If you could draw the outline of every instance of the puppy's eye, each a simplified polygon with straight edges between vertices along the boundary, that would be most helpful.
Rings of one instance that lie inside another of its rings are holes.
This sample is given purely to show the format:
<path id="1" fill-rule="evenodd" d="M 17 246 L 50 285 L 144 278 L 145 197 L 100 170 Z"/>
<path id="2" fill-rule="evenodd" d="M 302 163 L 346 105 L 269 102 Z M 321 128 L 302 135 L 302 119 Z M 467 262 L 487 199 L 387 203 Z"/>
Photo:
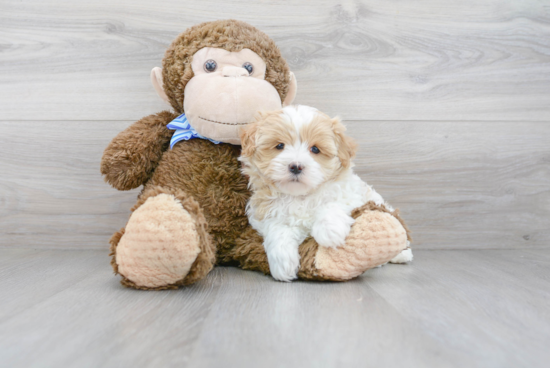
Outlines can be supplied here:
<path id="1" fill-rule="evenodd" d="M 280 150 L 284 149 L 284 145 L 285 146 L 283 143 L 279 143 L 275 148 L 278 150 Z"/>
<path id="2" fill-rule="evenodd" d="M 314 146 L 313 145 L 310 149 L 311 152 L 315 154 L 319 154 L 320 152 L 321 151 L 317 148 L 319 147 Z"/>
<path id="3" fill-rule="evenodd" d="M 209 73 L 214 72 L 217 68 L 217 62 L 211 59 L 209 60 L 207 60 L 204 64 L 204 70 Z"/>
<path id="4" fill-rule="evenodd" d="M 252 75 L 254 70 L 254 69 L 253 65 L 249 62 L 247 62 L 242 65 L 243 69 L 244 68 L 248 71 L 249 75 Z"/>

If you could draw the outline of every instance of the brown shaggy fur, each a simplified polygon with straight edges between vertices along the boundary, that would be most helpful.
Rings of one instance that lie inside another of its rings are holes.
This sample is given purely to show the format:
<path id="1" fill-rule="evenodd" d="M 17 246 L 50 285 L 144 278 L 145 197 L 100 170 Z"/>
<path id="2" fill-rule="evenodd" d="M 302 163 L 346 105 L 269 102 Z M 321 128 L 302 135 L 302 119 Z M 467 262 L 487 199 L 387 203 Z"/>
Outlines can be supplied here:
<path id="1" fill-rule="evenodd" d="M 246 48 L 256 52 L 266 63 L 266 72 L 265 79 L 277 89 L 283 102 L 288 92 L 290 77 L 290 71 L 286 61 L 282 57 L 279 49 L 271 38 L 256 28 L 244 22 L 235 20 L 220 20 L 218 21 L 201 23 L 190 28 L 176 38 L 166 52 L 163 62 L 163 78 L 164 88 L 172 106 L 179 114 L 183 113 L 184 90 L 187 83 L 194 75 L 191 68 L 192 56 L 199 50 L 205 47 L 211 47 L 222 48 L 228 51 L 237 52 Z"/>
<path id="2" fill-rule="evenodd" d="M 179 188 L 195 199 L 200 204 L 219 257 L 221 257 L 233 247 L 236 240 L 244 230 L 249 223 L 244 210 L 250 194 L 247 187 L 247 182 L 240 172 L 240 165 L 237 159 L 240 154 L 240 147 L 228 144 L 223 144 L 216 145 L 206 140 L 194 139 L 176 144 L 173 149 L 166 152 L 150 181 L 145 185 L 146 190 L 149 186 L 159 186 L 165 188 Z"/>
<path id="3" fill-rule="evenodd" d="M 101 163 L 101 171 L 106 181 L 119 190 L 127 190 L 145 185 L 133 212 L 148 198 L 163 193 L 173 195 L 192 216 L 199 234 L 201 250 L 186 277 L 172 284 L 154 288 L 140 286 L 123 277 L 121 282 L 124 286 L 140 289 L 170 289 L 190 284 L 204 277 L 215 264 L 237 264 L 244 269 L 256 270 L 268 274 L 269 268 L 261 236 L 249 226 L 245 211 L 245 207 L 250 195 L 247 185 L 247 179 L 241 174 L 239 161 L 240 147 L 222 143 L 217 145 L 201 138 L 177 143 L 172 150 L 168 150 L 170 138 L 174 133 L 165 126 L 183 111 L 184 87 L 193 75 L 190 64 L 192 56 L 200 48 L 208 46 L 224 48 L 230 52 L 248 48 L 260 55 L 267 63 L 266 79 L 278 90 L 282 101 L 287 94 L 289 81 L 289 70 L 276 45 L 263 33 L 248 24 L 232 20 L 199 24 L 179 36 L 168 49 L 163 64 L 164 89 L 177 113 L 166 111 L 143 118 L 117 135 L 105 150 Z M 300 248 L 302 264 L 298 274 L 300 278 L 327 280 L 318 274 L 314 262 L 318 246 L 314 239 L 308 238 Z M 122 229 L 110 239 L 113 270 L 117 273 L 116 248 L 124 233 Z M 382 206 L 373 207 L 371 203 L 353 212 L 357 217 L 366 210 L 388 211 Z M 403 223 L 395 212 L 393 215 Z"/>
<path id="4" fill-rule="evenodd" d="M 315 280 L 340 281 L 338 280 L 333 280 L 333 279 L 321 276 L 317 269 L 315 265 L 315 260 L 317 252 L 319 246 L 315 240 L 311 237 L 309 237 L 299 246 L 300 262 L 300 268 L 298 272 L 298 276 L 300 279 L 311 280 Z"/>
<path id="5" fill-rule="evenodd" d="M 105 150 L 102 159 L 100 169 L 105 180 L 118 190 L 128 190 L 136 188 L 144 184 L 151 176 L 168 147 L 173 131 L 166 128 L 166 125 L 178 116 L 167 111 L 145 117 L 133 124 L 114 138 Z"/>
<path id="6" fill-rule="evenodd" d="M 220 260 L 223 263 L 231 263 L 236 262 L 240 268 L 247 270 L 259 271 L 269 275 L 270 271 L 267 256 L 263 247 L 263 238 L 250 226 L 247 227 L 236 241 L 235 246 L 228 252 L 226 252 Z"/>

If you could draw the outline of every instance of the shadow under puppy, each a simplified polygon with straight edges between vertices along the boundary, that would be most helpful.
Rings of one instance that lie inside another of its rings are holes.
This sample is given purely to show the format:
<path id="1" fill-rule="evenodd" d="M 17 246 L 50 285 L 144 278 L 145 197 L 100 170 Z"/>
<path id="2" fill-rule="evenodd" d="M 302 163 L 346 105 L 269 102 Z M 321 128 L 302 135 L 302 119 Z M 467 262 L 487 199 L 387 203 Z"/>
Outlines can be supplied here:
<path id="1" fill-rule="evenodd" d="M 288 106 L 281 110 L 260 113 L 254 123 L 241 133 L 242 154 L 239 159 L 243 165 L 242 172 L 250 178 L 249 184 L 253 193 L 247 205 L 247 213 L 251 226 L 263 236 L 271 274 L 275 279 L 286 282 L 296 279 L 300 263 L 299 246 L 308 236 L 312 236 L 322 247 L 337 247 L 343 245 L 354 221 L 351 214 L 354 209 L 372 201 L 378 205 L 383 204 L 389 209 L 393 210 L 374 189 L 354 174 L 352 160 L 356 152 L 356 143 L 344 133 L 346 129 L 338 118 L 331 118 L 311 106 Z M 393 262 L 402 263 L 412 260 L 412 254 L 409 248 L 394 258 Z"/>

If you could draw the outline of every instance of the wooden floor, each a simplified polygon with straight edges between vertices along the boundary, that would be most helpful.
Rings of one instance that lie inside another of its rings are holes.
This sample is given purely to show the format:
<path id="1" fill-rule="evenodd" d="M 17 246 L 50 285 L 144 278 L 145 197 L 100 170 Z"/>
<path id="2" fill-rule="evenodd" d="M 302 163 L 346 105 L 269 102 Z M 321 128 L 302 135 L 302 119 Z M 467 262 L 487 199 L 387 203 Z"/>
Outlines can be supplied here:
<path id="1" fill-rule="evenodd" d="M 550 253 L 542 250 L 433 250 L 417 251 L 415 261 L 409 265 L 389 265 L 369 271 L 356 280 L 346 283 L 315 283 L 311 282 L 279 283 L 261 274 L 232 268 L 216 268 L 206 279 L 191 287 L 174 291 L 147 292 L 124 289 L 110 270 L 106 251 L 90 250 L 46 250 L 0 249 L 0 366 L 9 367 L 229 367 L 547 367 L 550 356 Z"/>

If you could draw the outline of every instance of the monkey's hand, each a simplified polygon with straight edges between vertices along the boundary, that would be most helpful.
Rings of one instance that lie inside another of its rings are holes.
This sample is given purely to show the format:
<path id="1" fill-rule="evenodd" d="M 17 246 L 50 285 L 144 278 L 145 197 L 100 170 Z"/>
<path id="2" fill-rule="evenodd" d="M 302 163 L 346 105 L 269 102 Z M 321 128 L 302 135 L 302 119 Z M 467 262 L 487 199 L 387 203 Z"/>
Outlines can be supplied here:
<path id="1" fill-rule="evenodd" d="M 173 131 L 166 128 L 167 124 L 178 116 L 167 111 L 163 112 L 145 117 L 130 126 L 115 137 L 104 151 L 101 163 L 101 173 L 105 176 L 105 180 L 118 190 L 128 190 L 139 187 L 149 179 L 164 153 L 168 148 Z"/>

